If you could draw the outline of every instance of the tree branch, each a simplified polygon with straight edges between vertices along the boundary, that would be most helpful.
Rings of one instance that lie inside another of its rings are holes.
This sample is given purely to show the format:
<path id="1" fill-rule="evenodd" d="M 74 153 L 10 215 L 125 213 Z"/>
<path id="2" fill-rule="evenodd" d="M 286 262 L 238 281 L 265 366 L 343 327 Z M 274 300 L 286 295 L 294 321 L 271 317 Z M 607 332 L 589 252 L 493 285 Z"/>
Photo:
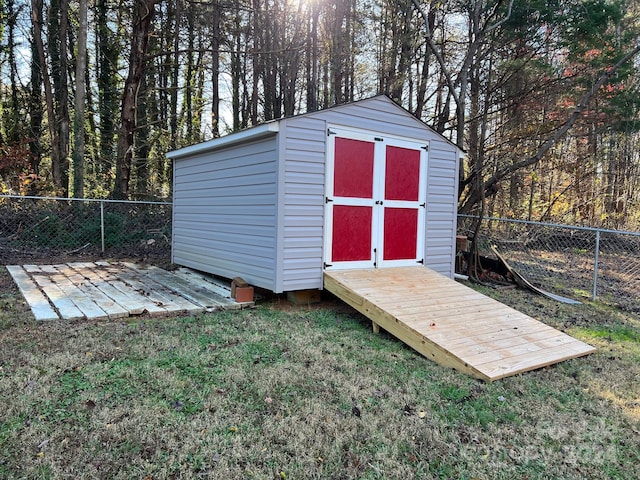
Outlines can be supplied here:
<path id="1" fill-rule="evenodd" d="M 436 57 L 446 79 L 449 90 L 454 99 L 456 105 L 460 105 L 460 99 L 455 90 L 455 84 L 452 78 L 441 51 L 436 46 L 433 41 L 432 34 L 429 24 L 428 12 L 423 7 L 418 0 L 412 0 L 413 5 L 422 17 L 425 25 L 425 39 L 430 49 Z"/>
<path id="2" fill-rule="evenodd" d="M 534 155 L 519 162 L 511 164 L 498 170 L 484 182 L 483 190 L 488 191 L 508 175 L 518 170 L 538 163 L 544 156 L 571 128 L 582 115 L 587 106 L 603 85 L 625 64 L 640 52 L 640 43 L 626 54 L 614 65 L 605 69 L 601 74 L 596 82 L 592 85 L 591 89 L 584 94 L 580 101 L 564 124 L 553 133 L 543 144 Z M 467 211 L 479 200 L 479 192 L 475 192 L 474 195 L 470 196 L 460 211 Z"/>

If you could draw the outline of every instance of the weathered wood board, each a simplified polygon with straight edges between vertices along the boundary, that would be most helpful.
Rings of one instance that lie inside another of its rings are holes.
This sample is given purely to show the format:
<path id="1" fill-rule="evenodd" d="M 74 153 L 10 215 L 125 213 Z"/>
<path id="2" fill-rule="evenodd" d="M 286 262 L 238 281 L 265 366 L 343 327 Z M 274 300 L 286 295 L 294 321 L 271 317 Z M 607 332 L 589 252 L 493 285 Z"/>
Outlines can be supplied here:
<path id="1" fill-rule="evenodd" d="M 92 276 L 85 276 L 88 272 L 79 267 L 77 268 L 71 266 L 71 264 L 57 266 L 61 273 L 66 276 L 76 285 L 104 311 L 110 319 L 124 318 L 129 316 L 129 312 L 106 294 L 92 282 Z"/>
<path id="2" fill-rule="evenodd" d="M 181 267 L 174 271 L 174 275 L 213 291 L 223 298 L 229 300 L 229 302 L 233 302 L 231 295 L 231 290 L 230 286 L 219 281 L 209 275 L 205 274 L 183 267 Z"/>
<path id="3" fill-rule="evenodd" d="M 46 297 L 33 280 L 25 271 L 21 266 L 6 266 L 7 269 L 22 294 L 29 305 L 36 320 L 41 321 L 46 321 L 57 320 L 59 317 L 49 302 Z"/>
<path id="4" fill-rule="evenodd" d="M 25 271 L 29 273 L 37 284 L 55 307 L 60 317 L 71 320 L 79 320 L 85 318 L 84 314 L 76 306 L 60 286 L 53 282 L 49 275 L 40 268 L 42 267 L 35 265 L 24 265 Z"/>
<path id="5" fill-rule="evenodd" d="M 145 295 L 123 281 L 120 276 L 108 271 L 106 267 L 98 265 L 94 263 L 82 263 L 81 267 L 91 269 L 98 283 L 96 285 L 108 295 L 127 310 L 132 315 L 140 315 L 146 312 L 151 315 L 161 315 L 167 311 L 160 307 L 151 300 L 147 299 Z"/>
<path id="6" fill-rule="evenodd" d="M 152 280 L 163 283 L 173 290 L 186 298 L 192 302 L 206 308 L 211 308 L 215 309 L 221 307 L 226 303 L 222 297 L 213 290 L 205 287 L 199 282 L 192 282 L 172 273 L 154 266 L 141 267 L 137 265 L 129 263 L 124 264 Z"/>
<path id="7" fill-rule="evenodd" d="M 102 320 L 123 318 L 134 315 L 147 314 L 153 316 L 188 314 L 225 309 L 241 308 L 250 305 L 236 303 L 230 296 L 230 289 L 207 275 L 184 269 L 174 273 L 156 267 L 122 262 L 72 262 L 68 264 L 11 266 L 6 267 L 29 305 L 36 320 L 48 320 L 67 319 L 72 320 L 89 319 Z"/>
<path id="8" fill-rule="evenodd" d="M 138 272 L 129 268 L 123 269 L 119 266 L 97 262 L 97 265 L 105 269 L 105 271 L 121 279 L 128 285 L 133 288 L 135 292 L 145 297 L 157 307 L 159 312 L 177 313 L 181 312 L 196 313 L 203 310 L 202 307 L 191 302 L 181 296 L 176 294 L 164 285 L 141 277 Z"/>
<path id="9" fill-rule="evenodd" d="M 375 331 L 381 327 L 425 356 L 441 364 L 485 380 L 490 381 L 543 367 L 594 352 L 594 348 L 580 341 L 457 282 L 422 266 L 413 267 L 327 271 L 324 275 L 325 288 L 372 320 Z"/>

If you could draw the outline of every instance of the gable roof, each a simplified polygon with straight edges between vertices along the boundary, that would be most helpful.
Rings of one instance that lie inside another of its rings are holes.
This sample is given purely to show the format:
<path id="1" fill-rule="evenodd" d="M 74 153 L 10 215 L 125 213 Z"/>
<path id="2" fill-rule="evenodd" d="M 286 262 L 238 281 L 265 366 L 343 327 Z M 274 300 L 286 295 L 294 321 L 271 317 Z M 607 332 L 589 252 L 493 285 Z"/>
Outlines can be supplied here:
<path id="1" fill-rule="evenodd" d="M 241 143 L 258 139 L 277 134 L 280 130 L 280 123 L 284 120 L 290 121 L 299 118 L 322 115 L 325 111 L 332 110 L 337 111 L 351 107 L 353 105 L 365 105 L 370 102 L 382 100 L 386 102 L 390 107 L 395 109 L 401 114 L 411 118 L 418 126 L 429 130 L 457 149 L 460 153 L 464 153 L 460 148 L 448 139 L 421 120 L 412 115 L 408 110 L 399 105 L 386 95 L 378 95 L 364 99 L 335 105 L 325 109 L 303 113 L 288 117 L 268 121 L 260 125 L 252 127 L 204 142 L 165 153 L 168 158 L 175 160 L 195 154 L 199 154 L 211 151 Z"/>

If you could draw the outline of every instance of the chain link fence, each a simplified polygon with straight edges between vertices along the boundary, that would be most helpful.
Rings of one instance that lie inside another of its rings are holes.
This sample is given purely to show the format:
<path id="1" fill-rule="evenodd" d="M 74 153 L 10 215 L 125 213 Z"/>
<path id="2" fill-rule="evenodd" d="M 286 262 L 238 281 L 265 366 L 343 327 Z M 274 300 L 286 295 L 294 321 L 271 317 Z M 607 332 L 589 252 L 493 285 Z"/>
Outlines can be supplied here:
<path id="1" fill-rule="evenodd" d="M 0 264 L 7 264 L 43 261 L 52 262 L 91 257 L 98 258 L 102 256 L 136 258 L 150 258 L 165 263 L 170 262 L 172 204 L 167 202 L 124 201 L 0 195 Z"/>
<path id="2" fill-rule="evenodd" d="M 171 250 L 172 204 L 167 202 L 122 201 L 0 195 L 0 264 L 72 261 L 107 256 L 111 258 L 139 258 L 165 265 L 170 263 Z M 484 218 L 479 232 L 478 245 L 480 254 L 492 258 L 491 246 L 495 245 L 511 266 L 535 285 L 546 290 L 577 299 L 598 299 L 630 311 L 640 311 L 640 233 L 495 218 Z M 470 236 L 473 232 L 478 218 L 461 215 L 458 220 L 458 235 Z"/>
<path id="3" fill-rule="evenodd" d="M 594 228 L 494 218 L 483 218 L 478 237 L 479 255 L 496 258 L 491 251 L 492 244 L 511 266 L 536 286 L 545 290 L 577 299 L 598 299 L 629 311 L 640 312 L 640 233 L 608 230 Z M 460 215 L 458 221 L 458 234 L 466 236 L 472 235 L 478 217 Z"/>

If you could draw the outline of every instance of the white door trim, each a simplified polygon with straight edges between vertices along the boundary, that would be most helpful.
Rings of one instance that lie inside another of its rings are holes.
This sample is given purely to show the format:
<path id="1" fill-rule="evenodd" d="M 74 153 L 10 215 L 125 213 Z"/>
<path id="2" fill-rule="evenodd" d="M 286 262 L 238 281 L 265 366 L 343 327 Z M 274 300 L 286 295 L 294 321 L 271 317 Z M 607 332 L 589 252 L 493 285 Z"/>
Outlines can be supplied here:
<path id="1" fill-rule="evenodd" d="M 426 212 L 426 177 L 428 158 L 428 143 L 412 139 L 381 134 L 364 130 L 333 125 L 328 125 L 327 133 L 325 177 L 325 198 L 323 256 L 324 268 L 328 270 L 333 269 L 378 268 L 415 265 L 424 258 Z M 333 193 L 334 189 L 335 141 L 337 137 L 374 143 L 373 199 L 343 197 L 335 197 Z M 333 207 L 337 205 L 363 206 L 372 207 L 371 244 L 370 258 L 362 261 L 348 261 L 332 262 Z M 412 201 L 384 200 L 382 205 L 375 203 L 384 199 L 386 151 L 387 145 L 420 151 L 419 197 L 417 202 Z M 418 214 L 416 259 L 400 260 L 383 260 L 384 244 L 384 207 L 393 208 L 415 208 L 418 204 Z"/>

